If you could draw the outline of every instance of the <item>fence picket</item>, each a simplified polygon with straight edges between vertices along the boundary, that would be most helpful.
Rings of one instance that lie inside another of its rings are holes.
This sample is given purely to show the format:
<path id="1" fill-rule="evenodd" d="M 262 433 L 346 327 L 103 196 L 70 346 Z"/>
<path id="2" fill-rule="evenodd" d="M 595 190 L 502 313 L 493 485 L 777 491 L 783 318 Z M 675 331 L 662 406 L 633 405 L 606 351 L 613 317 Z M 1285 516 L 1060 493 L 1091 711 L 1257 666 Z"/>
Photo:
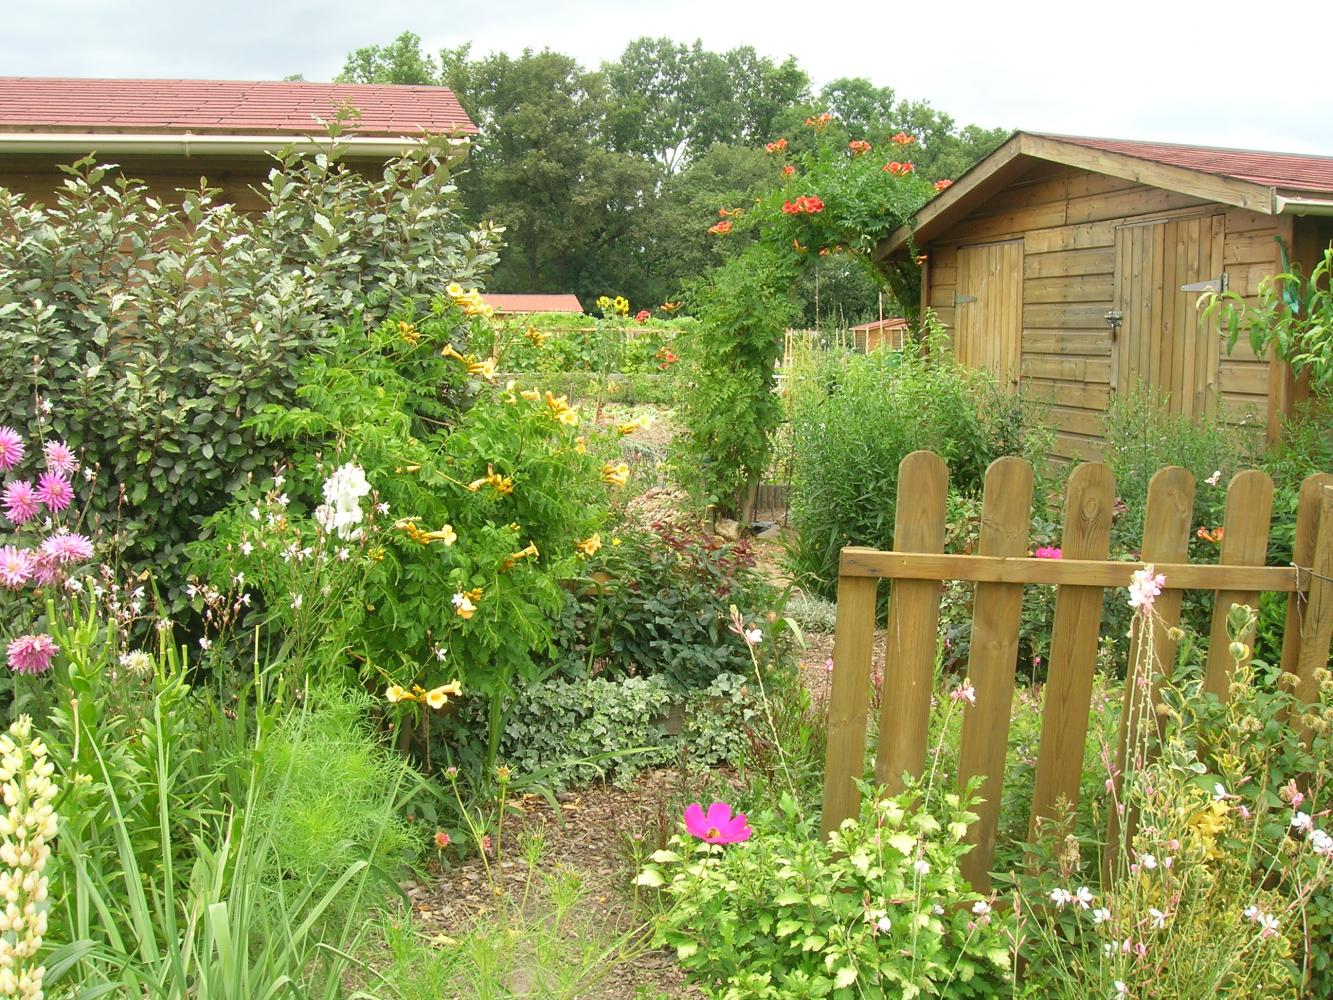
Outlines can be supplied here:
<path id="1" fill-rule="evenodd" d="M 892 793 L 903 790 L 903 772 L 920 775 L 924 766 L 934 674 L 942 582 L 938 580 L 898 580 L 892 582 L 889 607 L 883 685 L 883 699 L 876 764 L 876 780 Z M 948 472 L 942 459 L 930 451 L 915 451 L 900 462 L 894 538 L 894 551 L 942 552 L 944 547 Z"/>
<path id="2" fill-rule="evenodd" d="M 1317 535 L 1311 566 L 1311 581 L 1308 601 L 1301 622 L 1302 640 L 1296 671 L 1298 679 L 1297 696 L 1307 704 L 1317 701 L 1317 670 L 1329 668 L 1330 646 L 1333 642 L 1333 485 L 1324 484 L 1321 490 Z M 1310 736 L 1310 728 L 1300 721 L 1297 726 L 1307 743 Z"/>
<path id="3" fill-rule="evenodd" d="M 982 777 L 981 801 L 975 810 L 980 818 L 968 830 L 968 840 L 975 848 L 961 859 L 961 871 L 975 889 L 988 891 L 999 819 L 1023 597 L 1023 584 L 978 583 L 975 590 L 967 676 L 975 689 L 976 704 L 964 708 L 959 763 L 959 786 L 963 789 L 973 777 Z M 1032 512 L 1033 470 L 1029 463 L 1017 457 L 1001 457 L 988 467 L 985 479 L 979 554 L 1022 558 L 1027 555 Z"/>
<path id="4" fill-rule="evenodd" d="M 1324 488 L 1333 485 L 1333 474 L 1315 472 L 1304 480 L 1299 491 L 1297 513 L 1293 544 L 1293 565 L 1308 568 L 1313 562 Z M 1281 660 L 1282 670 L 1295 675 L 1300 656 L 1303 620 L 1302 599 L 1300 593 L 1288 596 Z"/>
<path id="5" fill-rule="evenodd" d="M 865 735 L 876 617 L 877 578 L 841 577 L 839 582 L 832 679 L 829 707 L 822 817 L 822 828 L 825 835 L 837 828 L 843 819 L 859 815 L 861 794 L 855 782 L 863 777 L 866 745 Z"/>
<path id="6" fill-rule="evenodd" d="M 1077 805 L 1089 716 L 1092 686 L 1100 628 L 1103 588 L 1063 585 L 1057 593 L 1030 826 L 1034 840 L 1038 820 L 1053 816 L 1060 800 Z M 1115 491 L 1113 474 L 1101 463 L 1085 463 L 1076 468 L 1067 484 L 1062 547 L 1065 558 L 1105 560 L 1109 553 L 1109 536 Z"/>
<path id="7" fill-rule="evenodd" d="M 1156 715 L 1161 672 L 1169 673 L 1175 665 L 1178 643 L 1171 633 L 1180 620 L 1183 590 L 1167 589 L 1155 600 L 1156 621 L 1152 630 L 1153 648 L 1146 656 L 1143 647 L 1145 632 L 1143 619 L 1136 616 L 1132 626 L 1129 654 L 1130 671 L 1124 689 L 1115 779 L 1117 788 L 1135 747 L 1139 747 L 1146 726 L 1151 722 L 1160 739 L 1163 720 Z M 1145 563 L 1182 563 L 1187 561 L 1192 525 L 1196 481 L 1188 470 L 1174 466 L 1160 469 L 1150 480 L 1141 557 Z M 1120 816 L 1113 808 L 1110 812 L 1106 852 L 1108 862 L 1118 855 L 1117 846 L 1120 835 Z M 1125 831 L 1132 837 L 1133 818 L 1129 816 Z"/>
<path id="8" fill-rule="evenodd" d="M 1266 557 L 1273 495 L 1272 480 L 1262 470 L 1244 470 L 1234 476 L 1228 486 L 1224 520 L 1224 532 L 1219 559 L 1221 565 L 1263 565 Z M 1227 631 L 1227 617 L 1232 604 L 1243 604 L 1258 609 L 1258 594 L 1253 591 L 1224 589 L 1216 592 L 1203 690 L 1225 700 L 1234 663 L 1229 651 L 1230 638 Z M 1244 641 L 1252 644 L 1252 635 Z"/>

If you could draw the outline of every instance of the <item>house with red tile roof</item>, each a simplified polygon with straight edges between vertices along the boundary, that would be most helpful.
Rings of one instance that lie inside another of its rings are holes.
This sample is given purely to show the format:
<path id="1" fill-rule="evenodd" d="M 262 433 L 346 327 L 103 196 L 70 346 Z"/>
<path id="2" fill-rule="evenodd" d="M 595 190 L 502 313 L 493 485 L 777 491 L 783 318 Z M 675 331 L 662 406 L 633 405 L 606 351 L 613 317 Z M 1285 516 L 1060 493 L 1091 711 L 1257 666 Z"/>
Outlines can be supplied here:
<path id="1" fill-rule="evenodd" d="M 484 293 L 483 297 L 486 303 L 492 306 L 497 315 L 544 313 L 548 312 L 574 314 L 583 314 L 584 311 L 576 295 L 565 293 Z"/>
<path id="2" fill-rule="evenodd" d="M 1019 132 L 927 203 L 910 223 L 887 237 L 875 251 L 879 260 L 916 258 L 922 265 L 922 304 L 948 329 L 957 358 L 1044 403 L 1058 455 L 1069 458 L 1099 458 L 1107 406 L 1113 395 L 1148 390 L 1160 396 L 1173 413 L 1263 427 L 1270 440 L 1305 389 L 1286 364 L 1256 354 L 1243 338 L 1233 346 L 1217 321 L 1195 308 L 1204 292 L 1230 290 L 1255 303 L 1261 282 L 1294 261 L 1307 273 L 1333 241 L 1333 157 Z"/>
<path id="3" fill-rule="evenodd" d="M 329 146 L 325 124 L 349 106 L 358 114 L 344 125 L 338 143 L 341 157 L 352 164 L 371 167 L 405 151 L 431 132 L 455 137 L 462 151 L 477 130 L 453 93 L 443 87 L 258 81 L 0 77 L 0 185 L 34 199 L 47 200 L 63 179 L 58 167 L 92 153 L 100 160 L 118 164 L 123 174 L 145 180 L 155 193 L 168 194 L 179 188 L 197 187 L 202 176 L 240 207 L 250 207 L 255 198 L 249 189 L 268 175 L 272 153 L 289 146 L 314 151 Z"/>

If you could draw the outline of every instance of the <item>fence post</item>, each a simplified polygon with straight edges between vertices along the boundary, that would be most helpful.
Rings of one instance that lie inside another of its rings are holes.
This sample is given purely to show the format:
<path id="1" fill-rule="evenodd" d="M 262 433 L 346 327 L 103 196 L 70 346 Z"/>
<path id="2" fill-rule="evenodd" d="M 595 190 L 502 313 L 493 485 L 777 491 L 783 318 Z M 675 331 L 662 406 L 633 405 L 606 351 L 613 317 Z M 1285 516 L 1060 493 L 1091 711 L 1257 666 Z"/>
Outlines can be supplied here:
<path id="1" fill-rule="evenodd" d="M 883 683 L 883 697 L 876 762 L 876 780 L 892 794 L 902 790 L 904 771 L 918 777 L 924 768 L 936 654 L 942 581 L 896 579 L 891 584 Z M 900 462 L 895 520 L 894 551 L 943 553 L 949 472 L 941 457 L 929 451 L 915 451 Z"/>
<path id="2" fill-rule="evenodd" d="M 1032 805 L 1030 839 L 1036 841 L 1039 820 L 1053 816 L 1061 799 L 1075 806 L 1078 801 L 1101 619 L 1103 587 L 1062 584 L 1057 591 L 1037 768 Z M 1064 559 L 1106 560 L 1109 552 L 1109 535 L 1115 491 L 1113 474 L 1101 463 L 1084 463 L 1074 470 L 1067 484 L 1062 547 Z"/>
<path id="3" fill-rule="evenodd" d="M 964 708 L 959 761 L 959 785 L 963 790 L 974 777 L 982 777 L 976 822 L 969 827 L 968 839 L 975 847 L 960 860 L 961 872 L 975 890 L 988 892 L 1001 804 L 1024 587 L 1020 584 L 978 583 L 975 589 L 967 676 L 975 689 L 976 705 Z M 1032 514 L 1033 469 L 1029 463 L 1017 457 L 1001 457 L 989 465 L 985 479 L 979 554 L 986 556 L 1027 557 Z"/>
<path id="4" fill-rule="evenodd" d="M 1301 626 L 1301 645 L 1296 672 L 1298 680 L 1296 691 L 1302 703 L 1311 704 L 1317 701 L 1317 670 L 1328 669 L 1333 638 L 1333 485 L 1324 484 L 1321 489 L 1317 534 L 1311 566 L 1310 590 Z M 1304 721 L 1299 721 L 1298 729 L 1308 744 L 1311 733 Z"/>
<path id="5" fill-rule="evenodd" d="M 1145 621 L 1137 614 L 1132 624 L 1129 661 L 1123 696 L 1121 723 L 1115 772 L 1112 778 L 1118 791 L 1127 766 L 1141 767 L 1147 760 L 1134 759 L 1136 749 L 1153 736 L 1147 734 L 1149 725 L 1160 739 L 1163 721 L 1155 714 L 1160 684 L 1158 669 L 1169 672 L 1175 664 L 1178 643 L 1170 633 L 1179 623 L 1184 590 L 1167 589 L 1155 599 L 1151 650 L 1145 650 Z M 1192 473 L 1176 466 L 1160 469 L 1150 481 L 1141 554 L 1144 563 L 1187 563 L 1196 485 Z M 1113 807 L 1108 817 L 1108 831 L 1104 859 L 1108 873 L 1114 860 L 1120 856 L 1121 817 Z M 1125 838 L 1133 837 L 1134 817 L 1125 817 Z"/>
<path id="6" fill-rule="evenodd" d="M 1274 487 L 1271 480 L 1262 470 L 1244 470 L 1233 477 L 1228 487 L 1223 532 L 1219 565 L 1263 565 L 1266 557 Z M 1227 698 L 1230 679 L 1235 664 L 1229 653 L 1230 638 L 1227 631 L 1227 619 L 1232 604 L 1243 604 L 1258 610 L 1258 593 L 1234 590 L 1220 590 L 1216 592 L 1203 690 L 1223 700 Z M 1248 644 L 1252 643 L 1253 636 L 1243 639 Z"/>
<path id="7" fill-rule="evenodd" d="M 861 794 L 856 782 L 864 776 L 866 744 L 865 734 L 876 616 L 877 577 L 839 576 L 832 679 L 828 717 L 828 727 L 821 827 L 824 837 L 836 829 L 844 819 L 859 816 Z"/>
<path id="8" fill-rule="evenodd" d="M 1308 568 L 1314 563 L 1317 535 L 1321 520 L 1320 516 L 1324 489 L 1333 486 L 1333 473 L 1314 473 L 1307 477 L 1300 487 L 1293 544 L 1292 562 L 1295 567 Z M 1285 622 L 1281 661 L 1282 671 L 1297 675 L 1304 618 L 1301 593 L 1289 594 Z"/>

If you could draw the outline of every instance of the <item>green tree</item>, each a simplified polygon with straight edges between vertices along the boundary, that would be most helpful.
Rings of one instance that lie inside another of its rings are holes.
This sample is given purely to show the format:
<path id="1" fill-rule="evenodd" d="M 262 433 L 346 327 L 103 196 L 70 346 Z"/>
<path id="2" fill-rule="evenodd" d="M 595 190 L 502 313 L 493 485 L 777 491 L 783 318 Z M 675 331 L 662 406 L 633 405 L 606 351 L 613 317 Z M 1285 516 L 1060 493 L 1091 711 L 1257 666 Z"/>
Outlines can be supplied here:
<path id="1" fill-rule="evenodd" d="M 342 70 L 335 78 L 336 82 L 417 85 L 437 85 L 442 82 L 439 62 L 421 49 L 421 37 L 410 31 L 404 31 L 388 45 L 372 45 L 357 49 L 349 55 Z"/>

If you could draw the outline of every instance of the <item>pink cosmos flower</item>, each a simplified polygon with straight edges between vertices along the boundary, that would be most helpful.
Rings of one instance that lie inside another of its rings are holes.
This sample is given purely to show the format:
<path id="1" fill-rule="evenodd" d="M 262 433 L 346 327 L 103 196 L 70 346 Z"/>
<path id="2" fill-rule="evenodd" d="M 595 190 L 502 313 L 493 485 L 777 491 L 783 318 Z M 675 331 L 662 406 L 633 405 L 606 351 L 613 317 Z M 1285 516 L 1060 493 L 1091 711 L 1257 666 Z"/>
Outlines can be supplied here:
<path id="1" fill-rule="evenodd" d="M 47 505 L 55 513 L 68 507 L 73 498 L 73 491 L 69 480 L 53 472 L 46 472 L 40 477 L 36 494 L 37 498 Z"/>
<path id="2" fill-rule="evenodd" d="M 1062 559 L 1062 550 L 1060 547 L 1048 546 L 1044 546 L 1036 549 L 1033 554 L 1034 558 L 1049 559 Z"/>
<path id="3" fill-rule="evenodd" d="M 1161 594 L 1166 581 L 1165 575 L 1155 573 L 1152 564 L 1132 573 L 1129 589 L 1128 606 L 1142 614 L 1147 615 L 1151 613 L 1156 596 Z"/>
<path id="4" fill-rule="evenodd" d="M 0 586 L 13 590 L 21 589 L 31 577 L 33 569 L 33 555 L 29 550 L 17 548 L 13 546 L 0 547 Z"/>
<path id="5" fill-rule="evenodd" d="M 93 552 L 92 541 L 85 536 L 62 529 L 54 533 L 42 542 L 40 549 L 41 554 L 61 565 L 67 565 L 91 559 Z"/>
<path id="6" fill-rule="evenodd" d="M 31 482 L 24 480 L 14 480 L 5 486 L 3 496 L 5 515 L 14 525 L 21 525 L 36 516 L 40 509 L 41 502 Z"/>
<path id="7" fill-rule="evenodd" d="M 49 671 L 53 657 L 60 649 L 49 634 L 28 634 L 11 641 L 7 648 L 8 664 L 12 672 L 33 675 L 42 674 Z"/>
<path id="8" fill-rule="evenodd" d="M 705 812 L 699 803 L 692 803 L 685 809 L 684 820 L 686 829 L 689 834 L 710 844 L 733 844 L 748 840 L 752 834 L 745 813 L 736 813 L 733 817 L 730 804 L 714 800 Z"/>
<path id="9" fill-rule="evenodd" d="M 22 438 L 16 430 L 9 426 L 0 426 L 0 472 L 7 472 L 16 466 L 24 458 L 25 450 Z"/>
<path id="10" fill-rule="evenodd" d="M 69 477 L 76 469 L 78 464 L 76 456 L 66 443 L 55 440 L 44 442 L 43 451 L 48 470 L 60 476 Z"/>

